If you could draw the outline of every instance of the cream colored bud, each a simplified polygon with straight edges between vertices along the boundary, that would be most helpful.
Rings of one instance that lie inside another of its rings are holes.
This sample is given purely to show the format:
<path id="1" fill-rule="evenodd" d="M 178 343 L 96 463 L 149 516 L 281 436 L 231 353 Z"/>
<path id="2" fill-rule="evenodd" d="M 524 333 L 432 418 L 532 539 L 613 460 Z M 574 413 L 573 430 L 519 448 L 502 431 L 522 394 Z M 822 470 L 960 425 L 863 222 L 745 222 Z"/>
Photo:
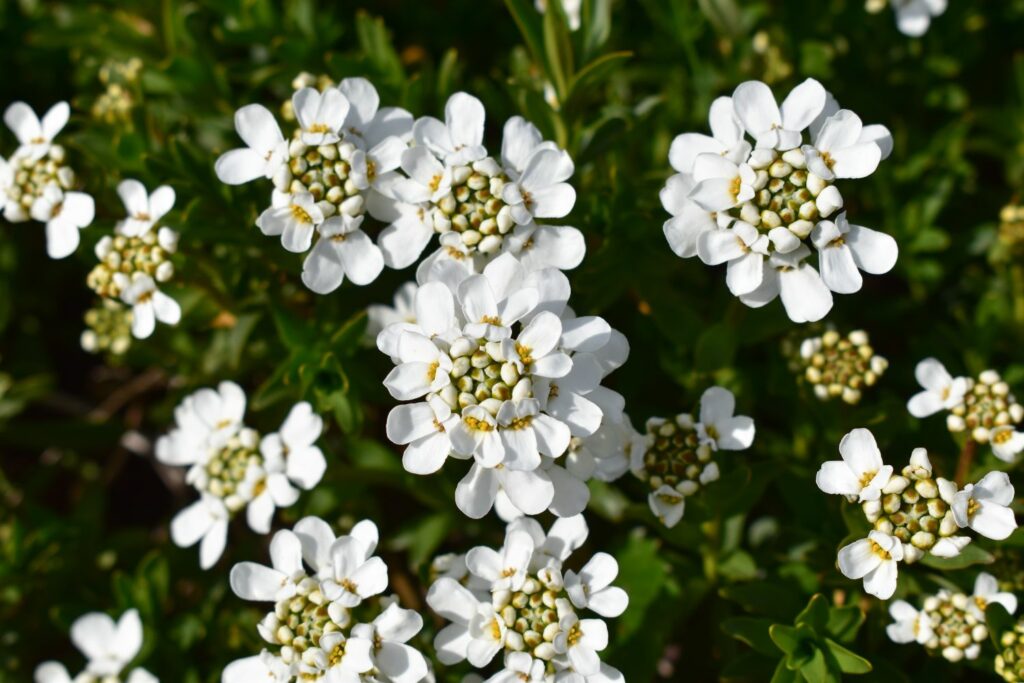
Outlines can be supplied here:
<path id="1" fill-rule="evenodd" d="M 811 220 L 801 219 L 793 222 L 788 226 L 790 231 L 803 240 L 808 237 L 814 228 L 814 224 Z"/>
<path id="2" fill-rule="evenodd" d="M 958 415 L 951 414 L 946 417 L 947 429 L 951 432 L 960 432 L 966 430 L 966 424 L 964 418 Z"/>

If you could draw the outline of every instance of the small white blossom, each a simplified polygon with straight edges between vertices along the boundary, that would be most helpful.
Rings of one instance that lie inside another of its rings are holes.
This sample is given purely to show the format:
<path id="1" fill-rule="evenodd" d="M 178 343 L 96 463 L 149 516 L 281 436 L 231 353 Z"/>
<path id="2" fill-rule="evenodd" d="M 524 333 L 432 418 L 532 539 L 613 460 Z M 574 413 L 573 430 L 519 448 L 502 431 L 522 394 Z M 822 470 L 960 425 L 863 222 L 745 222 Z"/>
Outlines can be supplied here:
<path id="1" fill-rule="evenodd" d="M 996 540 L 1005 540 L 1017 527 L 1015 516 L 1010 507 L 1014 498 L 1014 489 L 1006 472 L 989 472 L 976 484 L 967 484 L 953 499 L 952 507 L 957 523 L 960 527 L 967 527 L 984 536 Z"/>
<path id="2" fill-rule="evenodd" d="M 903 546 L 898 538 L 873 530 L 866 539 L 862 539 L 840 549 L 838 556 L 838 564 L 841 571 L 847 578 L 864 580 L 864 591 L 883 600 L 890 598 L 895 591 L 897 583 L 897 563 L 903 559 Z"/>
<path id="3" fill-rule="evenodd" d="M 861 428 L 853 430 L 843 437 L 839 447 L 842 460 L 823 463 L 816 476 L 816 484 L 824 493 L 845 495 L 853 502 L 875 501 L 880 498 L 882 490 L 888 483 L 892 475 L 893 467 L 883 463 L 881 453 L 871 432 L 866 429 Z"/>
<path id="4" fill-rule="evenodd" d="M 170 186 L 164 185 L 159 187 L 150 194 L 139 180 L 127 179 L 118 184 L 117 190 L 128 216 L 118 223 L 116 229 L 118 233 L 127 237 L 139 237 L 157 226 L 160 220 L 173 208 L 175 201 L 175 192 Z"/>
<path id="5" fill-rule="evenodd" d="M 286 160 L 288 153 L 288 145 L 272 113 L 262 105 L 252 104 L 243 107 L 237 111 L 234 118 L 236 131 L 247 147 L 228 151 L 219 157 L 215 166 L 216 174 L 222 182 L 233 185 L 243 184 L 261 177 L 271 179 Z"/>
<path id="6" fill-rule="evenodd" d="M 22 156 L 31 161 L 36 161 L 48 153 L 55 137 L 64 127 L 70 118 L 70 108 L 67 102 L 60 102 L 52 106 L 40 120 L 32 108 L 24 102 L 14 102 L 4 111 L 4 122 L 17 138 L 20 145 L 14 156 Z"/>
<path id="7" fill-rule="evenodd" d="M 78 618 L 71 626 L 71 640 L 87 659 L 86 670 L 79 676 L 75 677 L 73 681 L 118 680 L 129 663 L 138 655 L 143 643 L 143 630 L 138 610 L 132 609 L 124 613 L 117 622 L 104 613 L 90 613 Z M 72 683 L 72 679 L 63 665 L 56 662 L 45 662 L 37 667 L 34 676 L 36 683 Z M 157 683 L 157 678 L 144 669 L 136 668 L 127 675 L 125 683 Z"/>
<path id="8" fill-rule="evenodd" d="M 970 388 L 970 379 L 963 377 L 953 378 L 938 359 L 928 358 L 919 362 L 915 369 L 915 377 L 924 390 L 911 398 L 907 406 L 909 411 L 914 417 L 921 418 L 929 416 L 941 410 L 948 410 L 962 403 L 964 396 Z"/>

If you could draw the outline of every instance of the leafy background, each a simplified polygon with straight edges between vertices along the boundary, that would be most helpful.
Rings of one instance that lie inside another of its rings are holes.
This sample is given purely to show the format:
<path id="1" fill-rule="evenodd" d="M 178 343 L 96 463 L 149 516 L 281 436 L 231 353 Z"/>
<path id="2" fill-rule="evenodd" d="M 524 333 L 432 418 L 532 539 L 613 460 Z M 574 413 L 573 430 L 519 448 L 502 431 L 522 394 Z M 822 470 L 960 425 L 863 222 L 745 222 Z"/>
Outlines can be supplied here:
<path id="1" fill-rule="evenodd" d="M 885 638 L 885 608 L 834 569 L 835 548 L 862 523 L 857 510 L 816 490 L 812 475 L 851 427 L 871 426 L 889 462 L 900 468 L 914 446 L 927 446 L 940 475 L 953 476 L 961 449 L 938 418 L 915 422 L 904 409 L 918 359 L 935 354 L 956 374 L 996 367 L 1024 394 L 1024 247 L 997 240 L 1000 208 L 1018 196 L 1024 180 L 1024 1 L 955 2 L 920 41 L 899 34 L 890 10 L 870 15 L 859 0 L 803 2 L 723 0 L 584 0 L 584 28 L 570 35 L 557 12 L 542 18 L 527 0 L 450 0 L 347 2 L 240 0 L 47 3 L 0 1 L 0 101 L 27 100 L 38 110 L 68 98 L 76 114 L 60 139 L 99 209 L 76 257 L 59 263 L 47 259 L 38 223 L 0 226 L 0 682 L 26 681 L 44 658 L 80 664 L 66 636 L 70 622 L 85 611 L 140 608 L 148 635 L 139 662 L 165 681 L 217 681 L 226 662 L 259 650 L 254 623 L 263 612 L 232 597 L 225 580 L 232 562 L 266 559 L 266 542 L 236 523 L 225 558 L 210 573 L 199 570 L 195 549 L 180 550 L 168 541 L 168 519 L 192 497 L 179 472 L 158 465 L 145 444 L 167 429 L 179 398 L 196 388 L 233 378 L 250 392 L 249 425 L 274 430 L 292 403 L 305 398 L 330 417 L 322 442 L 330 467 L 321 485 L 275 519 L 282 529 L 306 514 L 320 515 L 341 530 L 367 516 L 380 524 L 393 587 L 407 605 L 428 614 L 419 643 L 426 652 L 437 625 L 422 602 L 432 555 L 501 541 L 499 520 L 466 521 L 453 506 L 455 471 L 424 479 L 405 474 L 382 429 L 391 402 L 381 383 L 390 363 L 362 341 L 367 303 L 387 301 L 411 272 L 388 272 L 372 285 L 316 298 L 299 283 L 300 260 L 260 234 L 252 222 L 269 200 L 268 183 L 230 189 L 216 181 L 212 160 L 235 143 L 231 113 L 250 101 L 278 108 L 298 72 L 371 78 L 387 103 L 438 116 L 448 95 L 463 88 L 485 101 L 491 150 L 507 117 L 522 113 L 573 154 L 579 200 L 570 220 L 586 234 L 589 256 L 571 276 L 576 311 L 602 314 L 632 342 L 631 359 L 611 380 L 639 428 L 648 417 L 692 410 L 703 388 L 718 382 L 737 392 L 740 412 L 755 416 L 759 433 L 753 450 L 725 456 L 722 480 L 691 500 L 682 524 L 667 532 L 646 511 L 644 486 L 630 478 L 593 488 L 588 551 L 605 550 L 618 557 L 632 606 L 614 625 L 607 659 L 633 680 L 768 680 L 781 660 L 814 682 L 874 666 L 861 680 L 976 680 L 992 669 L 991 645 L 976 663 L 954 665 Z M 747 78 L 765 79 L 781 94 L 805 77 L 819 78 L 848 108 L 893 130 L 896 151 L 871 178 L 842 185 L 852 218 L 897 237 L 902 255 L 893 273 L 867 279 L 862 293 L 838 298 L 827 322 L 843 332 L 863 327 L 892 367 L 857 407 L 819 403 L 793 376 L 779 347 L 815 329 L 795 329 L 777 304 L 755 312 L 728 295 L 721 270 L 675 258 L 662 237 L 658 191 L 669 174 L 667 147 L 680 131 L 705 131 L 709 102 Z M 93 245 L 123 212 L 113 188 L 126 176 L 175 187 L 179 202 L 167 222 L 182 232 L 176 279 L 185 319 L 115 359 L 86 354 L 79 345 Z M 103 65 L 141 59 L 129 119 L 112 123 L 90 117 Z M 969 590 L 978 569 L 919 566 L 901 572 L 900 595 L 913 596 L 949 585 Z M 997 545 L 982 540 L 957 565 L 993 562 L 987 569 L 1022 589 L 1020 537 Z M 973 476 L 999 465 L 984 447 L 968 465 Z M 544 82 L 553 84 L 559 109 L 544 101 Z M 439 680 L 460 680 L 459 668 L 439 671 Z M 1 151 L 9 154 L 16 143 L 5 130 Z"/>

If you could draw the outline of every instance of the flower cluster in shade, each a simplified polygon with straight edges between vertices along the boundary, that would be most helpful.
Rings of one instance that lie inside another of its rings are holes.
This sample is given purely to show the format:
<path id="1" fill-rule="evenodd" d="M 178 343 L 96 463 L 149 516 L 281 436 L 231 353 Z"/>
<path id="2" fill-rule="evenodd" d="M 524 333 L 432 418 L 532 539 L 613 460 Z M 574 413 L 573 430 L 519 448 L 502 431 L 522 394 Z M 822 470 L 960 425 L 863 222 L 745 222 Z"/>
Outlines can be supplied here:
<path id="1" fill-rule="evenodd" d="M 64 101 L 51 107 L 40 120 L 32 108 L 23 102 L 14 102 L 4 111 L 4 121 L 20 144 L 7 160 L 0 157 L 0 199 L 3 203 L 3 217 L 13 223 L 34 220 L 45 224 L 47 252 L 52 259 L 65 258 L 76 251 L 80 243 L 80 230 L 91 225 L 95 214 L 95 205 L 92 196 L 77 190 L 77 178 L 72 168 L 67 165 L 65 148 L 53 142 L 70 118 L 70 106 Z"/>
<path id="2" fill-rule="evenodd" d="M 129 670 L 128 666 L 137 656 L 143 645 L 143 627 L 138 611 L 132 608 L 123 614 L 116 622 L 105 613 L 90 613 L 78 618 L 71 626 L 71 639 L 75 646 L 87 659 L 85 669 L 73 678 L 64 665 L 55 661 L 44 662 L 37 667 L 34 674 L 34 683 L 127 683 L 158 683 L 158 679 L 142 667 Z"/>
<path id="3" fill-rule="evenodd" d="M 317 681 L 328 683 L 420 683 L 428 674 L 428 665 L 421 652 L 406 643 L 422 630 L 422 618 L 417 612 L 399 607 L 396 599 L 382 596 L 388 585 L 388 568 L 382 559 L 374 555 L 378 542 L 378 530 L 373 522 L 365 520 L 355 525 L 348 534 L 336 537 L 329 524 L 315 516 L 301 519 L 293 529 L 276 532 L 270 544 L 271 567 L 247 561 L 234 565 L 230 575 L 231 588 L 241 599 L 274 605 L 256 627 L 266 646 L 260 654 L 234 661 L 222 672 L 222 683 Z"/>
<path id="4" fill-rule="evenodd" d="M 697 256 L 707 265 L 727 264 L 726 282 L 730 291 L 749 307 L 761 307 L 779 297 L 794 323 L 821 320 L 833 306 L 832 293 L 849 294 L 862 289 L 862 271 L 873 274 L 887 273 L 896 263 L 898 248 L 893 237 L 849 222 L 837 181 L 868 177 L 892 150 L 892 136 L 883 125 L 864 125 L 854 112 L 842 108 L 817 80 L 809 79 L 792 90 L 780 106 L 768 86 L 755 80 L 740 84 L 731 97 L 718 97 L 710 107 L 711 136 L 689 132 L 675 137 L 668 158 L 675 172 L 661 192 L 662 205 L 671 216 L 663 228 L 671 249 L 682 258 Z M 817 253 L 817 270 L 809 261 Z"/>
<path id="5" fill-rule="evenodd" d="M 112 302 L 131 308 L 123 314 L 130 320 L 132 335 L 139 339 L 148 338 L 155 329 L 156 321 L 175 326 L 181 319 L 181 308 L 175 300 L 159 289 L 160 285 L 169 281 L 174 276 L 174 266 L 169 257 L 177 250 L 178 233 L 162 223 L 162 219 L 173 208 L 176 192 L 169 186 L 159 186 L 151 195 L 140 181 L 128 178 L 119 184 L 117 189 L 124 205 L 127 216 L 116 224 L 113 235 L 106 235 L 96 244 L 95 253 L 99 262 L 88 275 L 87 284 L 102 300 L 98 308 Z M 86 335 L 82 344 L 90 351 L 99 350 L 100 345 L 94 336 Z"/>
<path id="6" fill-rule="evenodd" d="M 687 497 L 695 494 L 704 486 L 719 479 L 720 471 L 717 455 L 719 451 L 743 451 L 752 445 L 755 434 L 755 426 L 752 418 L 735 414 L 735 396 L 723 387 L 710 387 L 701 396 L 696 419 L 689 413 L 681 414 L 672 419 L 653 417 L 647 421 L 645 439 L 631 450 L 630 468 L 635 476 L 647 482 L 650 488 L 648 503 L 651 510 L 661 523 L 670 528 L 676 525 L 683 516 Z"/>
<path id="7" fill-rule="evenodd" d="M 1024 449 L 1024 434 L 1016 429 L 1024 419 L 1024 408 L 1017 402 L 1008 385 L 994 369 L 984 370 L 976 379 L 968 377 L 952 377 L 939 360 L 927 358 L 916 365 L 915 375 L 923 390 L 912 397 L 907 404 L 908 410 L 914 417 L 923 418 L 942 411 L 948 411 L 946 422 L 950 432 L 957 433 L 965 432 L 977 443 L 990 445 L 995 457 L 1013 464 Z"/>
<path id="8" fill-rule="evenodd" d="M 601 661 L 600 654 L 608 644 L 608 627 L 603 619 L 588 616 L 586 610 L 604 618 L 619 617 L 629 604 L 626 592 L 612 584 L 619 573 L 617 561 L 608 554 L 597 552 L 576 572 L 563 567 L 571 554 L 582 546 L 589 532 L 582 515 L 558 519 L 546 534 L 538 521 L 522 517 L 508 524 L 503 545 L 497 550 L 484 546 L 474 548 L 462 559 L 463 575 L 442 575 L 430 587 L 426 603 L 449 623 L 435 637 L 434 646 L 440 663 L 450 666 L 466 660 L 477 670 L 497 670 L 487 679 L 487 683 L 516 683 L 520 681 L 608 683 L 625 681 L 621 673 Z"/>
<path id="9" fill-rule="evenodd" d="M 896 16 L 897 28 L 904 34 L 910 37 L 919 37 L 924 35 L 929 29 L 932 19 L 943 14 L 947 8 L 948 0 L 866 0 L 866 7 L 869 12 L 875 13 L 883 11 L 887 5 L 891 4 Z"/>
<path id="10" fill-rule="evenodd" d="M 1011 593 L 999 591 L 996 579 L 990 574 L 981 572 L 976 579 L 972 595 L 941 589 L 937 594 L 925 597 L 920 611 L 904 600 L 893 601 L 888 610 L 894 621 L 887 628 L 887 633 L 894 642 L 901 643 L 915 642 L 953 662 L 976 659 L 989 635 L 985 617 L 985 609 L 992 603 L 999 603 L 1012 615 L 1017 609 L 1017 598 Z"/>
<path id="11" fill-rule="evenodd" d="M 212 567 L 221 556 L 226 545 L 229 521 L 244 509 L 248 527 L 260 534 L 269 533 L 275 509 L 292 506 L 298 499 L 301 490 L 310 490 L 321 480 L 326 468 L 325 456 L 315 444 L 324 428 L 322 420 L 306 402 L 298 403 L 291 409 L 279 431 L 261 437 L 243 423 L 247 397 L 236 383 L 224 381 L 215 389 L 205 387 L 186 397 L 175 410 L 175 427 L 156 443 L 156 459 L 167 465 L 187 467 L 186 482 L 199 492 L 199 499 L 179 512 L 171 522 L 171 538 L 180 548 L 200 544 L 200 564 L 205 569 Z"/>
<path id="12" fill-rule="evenodd" d="M 794 358 L 794 367 L 804 381 L 812 386 L 815 397 L 824 402 L 838 397 L 847 404 L 855 404 L 859 402 L 866 388 L 874 386 L 888 367 L 888 360 L 876 354 L 865 331 L 855 330 L 843 336 L 832 329 L 821 335 L 803 339 Z"/>
<path id="13" fill-rule="evenodd" d="M 629 351 L 625 338 L 597 316 L 577 316 L 568 305 L 570 291 L 567 277 L 553 266 L 532 270 L 508 252 L 488 262 L 481 273 L 471 273 L 454 261 L 436 261 L 412 295 L 413 321 L 398 320 L 385 327 L 377 336 L 377 345 L 396 365 L 383 382 L 394 399 L 407 402 L 392 409 L 387 420 L 387 437 L 405 448 L 402 464 L 408 472 L 425 475 L 438 471 L 450 457 L 470 464 L 456 491 L 456 504 L 467 517 L 481 518 L 493 508 L 506 520 L 549 510 L 560 518 L 581 513 L 590 499 L 586 481 L 593 478 L 613 479 L 623 474 L 632 430 L 623 414 L 624 398 L 601 384 L 604 377 L 624 363 Z"/>
<path id="14" fill-rule="evenodd" d="M 838 555 L 838 567 L 847 578 L 863 580 L 865 591 L 882 599 L 889 599 L 897 589 L 898 563 L 915 563 L 927 554 L 943 558 L 956 557 L 972 539 L 960 533 L 968 528 L 987 538 L 1003 541 L 1018 527 L 1011 507 L 1014 489 L 1006 472 L 991 471 L 975 484 L 968 484 L 960 491 L 954 482 L 935 476 L 925 448 L 913 450 L 909 464 L 896 474 L 893 467 L 885 464 L 874 437 L 868 429 L 858 428 L 847 434 L 838 446 L 842 460 L 824 462 L 816 475 L 816 483 L 823 492 L 844 496 L 852 503 L 859 503 L 872 528 L 867 537 L 840 548 Z"/>
<path id="15" fill-rule="evenodd" d="M 279 236 L 285 250 L 306 255 L 301 280 L 317 294 L 337 290 L 346 277 L 358 286 L 374 281 L 385 267 L 400 269 L 414 264 L 437 233 L 439 246 L 420 266 L 421 273 L 437 261 L 455 261 L 469 272 L 478 272 L 497 255 L 512 252 L 533 267 L 573 268 L 581 261 L 584 249 L 582 234 L 575 228 L 544 223 L 568 215 L 575 202 L 575 190 L 566 182 L 575 169 L 568 154 L 542 138 L 537 128 L 519 116 L 506 121 L 500 157 L 491 156 L 484 144 L 485 111 L 481 101 L 466 93 L 455 93 L 447 102 L 444 121 L 431 117 L 416 119 L 404 109 L 379 106 L 379 95 L 373 85 L 364 78 L 347 78 L 335 86 L 327 79 L 322 90 L 306 85 L 293 95 L 291 107 L 298 128 L 286 139 L 272 113 L 260 104 L 245 105 L 235 116 L 236 130 L 247 146 L 224 153 L 215 164 L 218 177 L 227 184 L 239 184 L 265 177 L 274 183 L 271 204 L 255 221 L 264 235 Z"/>

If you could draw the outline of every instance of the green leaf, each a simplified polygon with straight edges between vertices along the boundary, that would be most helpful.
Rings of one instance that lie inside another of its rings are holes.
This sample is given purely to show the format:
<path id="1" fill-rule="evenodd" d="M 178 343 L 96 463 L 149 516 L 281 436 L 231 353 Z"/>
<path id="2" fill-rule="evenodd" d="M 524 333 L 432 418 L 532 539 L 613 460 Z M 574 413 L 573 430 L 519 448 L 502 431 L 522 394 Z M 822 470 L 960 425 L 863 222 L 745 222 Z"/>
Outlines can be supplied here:
<path id="1" fill-rule="evenodd" d="M 549 72 L 544 45 L 544 36 L 541 17 L 534 6 L 532 0 L 505 0 L 505 4 L 516 23 L 519 29 L 527 48 L 532 54 L 535 60 L 544 68 L 545 72 Z"/>
<path id="2" fill-rule="evenodd" d="M 807 606 L 795 619 L 796 625 L 806 625 L 819 634 L 823 634 L 829 618 L 829 609 L 828 602 L 823 595 L 817 594 L 812 597 Z"/>
<path id="3" fill-rule="evenodd" d="M 1014 617 L 999 603 L 992 602 L 987 605 L 985 609 L 985 617 L 990 637 L 998 653 L 1004 648 L 1000 641 L 1003 634 L 1014 630 L 1016 623 Z"/>
<path id="4" fill-rule="evenodd" d="M 770 683 L 799 683 L 800 679 L 800 674 L 790 669 L 786 665 L 786 660 L 784 659 L 778 663 Z"/>
<path id="5" fill-rule="evenodd" d="M 608 40 L 611 30 L 611 10 L 612 0 L 584 0 L 581 13 L 581 26 L 584 38 L 583 53 L 585 57 L 595 54 Z"/>
<path id="6" fill-rule="evenodd" d="M 829 653 L 836 661 L 843 673 L 852 674 L 864 674 L 873 670 L 870 661 L 856 654 L 827 637 L 825 643 Z"/>
<path id="7" fill-rule="evenodd" d="M 359 44 L 369 60 L 378 72 L 387 79 L 396 84 L 404 80 L 404 72 L 400 58 L 394 48 L 388 31 L 384 24 L 382 19 L 372 17 L 361 10 L 356 16 L 356 32 Z"/>
<path id="8" fill-rule="evenodd" d="M 940 558 L 926 552 L 920 564 L 939 570 L 953 570 L 966 568 L 978 564 L 990 564 L 995 561 L 995 557 L 975 543 L 970 543 L 957 556 L 950 558 Z"/>
<path id="9" fill-rule="evenodd" d="M 618 69 L 634 56 L 631 51 L 621 51 L 606 54 L 599 57 L 587 64 L 576 73 L 569 87 L 564 105 L 567 109 L 574 104 L 574 100 L 591 93 L 604 80 L 612 73 Z"/>
<path id="10" fill-rule="evenodd" d="M 549 2 L 544 14 L 543 23 L 543 32 L 544 50 L 549 68 L 549 75 L 560 103 L 565 103 L 569 93 L 569 86 L 572 81 L 574 72 L 572 42 L 563 8 L 560 2 Z"/>
<path id="11" fill-rule="evenodd" d="M 750 617 L 735 617 L 724 620 L 721 626 L 722 630 L 728 635 L 747 644 L 757 652 L 770 657 L 779 657 L 780 650 L 769 634 L 769 630 L 773 625 L 772 620 Z"/>
<path id="12" fill-rule="evenodd" d="M 829 611 L 829 616 L 826 630 L 832 637 L 841 642 L 847 643 L 853 641 L 865 618 L 864 612 L 858 606 L 851 605 L 840 607 L 832 607 Z"/>
<path id="13" fill-rule="evenodd" d="M 782 624 L 774 624 L 769 627 L 769 634 L 771 639 L 779 649 L 781 649 L 786 655 L 791 655 L 798 651 L 802 643 L 809 633 L 808 629 Z"/>
<path id="14" fill-rule="evenodd" d="M 643 627 L 646 613 L 661 591 L 667 577 L 667 570 L 656 540 L 639 535 L 632 535 L 625 547 L 615 555 L 621 571 L 616 583 L 630 595 L 630 607 L 619 619 L 619 633 L 624 638 Z"/>
<path id="15" fill-rule="evenodd" d="M 799 669 L 800 673 L 807 683 L 826 683 L 830 681 L 838 680 L 838 677 L 831 674 L 828 668 L 825 656 L 820 649 L 815 648 L 809 659 L 807 659 Z"/>

